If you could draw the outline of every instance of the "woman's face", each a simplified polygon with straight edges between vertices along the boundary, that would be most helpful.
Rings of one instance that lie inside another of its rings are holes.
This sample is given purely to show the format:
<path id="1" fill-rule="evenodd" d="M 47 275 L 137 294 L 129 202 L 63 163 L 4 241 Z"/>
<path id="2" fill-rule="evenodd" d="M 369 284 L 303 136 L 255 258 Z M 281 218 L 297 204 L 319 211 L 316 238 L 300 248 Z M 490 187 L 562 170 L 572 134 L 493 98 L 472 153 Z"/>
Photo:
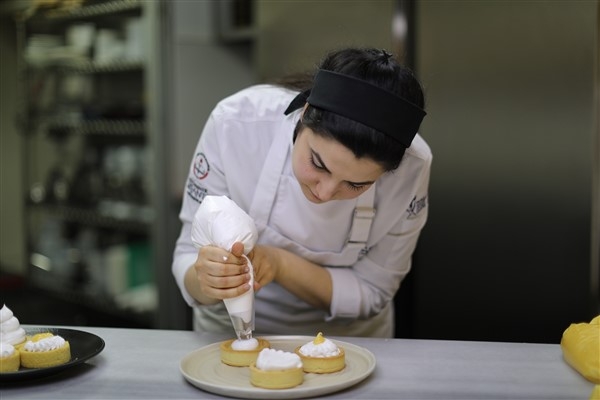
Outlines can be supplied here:
<path id="1" fill-rule="evenodd" d="M 298 134 L 292 151 L 292 168 L 304 194 L 309 201 L 318 204 L 333 200 L 343 200 L 355 198 L 364 192 L 384 173 L 384 169 L 376 162 L 368 158 L 356 158 L 350 150 L 337 141 L 315 134 L 311 129 L 304 127 Z"/>

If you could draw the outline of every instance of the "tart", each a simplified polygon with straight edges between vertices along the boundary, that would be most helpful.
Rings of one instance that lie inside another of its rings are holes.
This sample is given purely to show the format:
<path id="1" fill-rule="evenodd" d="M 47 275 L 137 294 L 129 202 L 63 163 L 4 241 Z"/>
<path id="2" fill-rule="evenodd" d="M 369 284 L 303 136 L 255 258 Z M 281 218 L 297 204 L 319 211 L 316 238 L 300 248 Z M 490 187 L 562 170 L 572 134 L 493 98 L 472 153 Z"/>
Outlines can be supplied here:
<path id="1" fill-rule="evenodd" d="M 267 340 L 260 338 L 255 339 L 257 343 L 255 348 L 251 349 L 235 349 L 236 345 L 240 341 L 236 339 L 225 341 L 220 344 L 220 354 L 222 362 L 228 365 L 238 367 L 246 367 L 255 362 L 260 352 L 264 349 L 270 347 L 270 344 Z"/>
<path id="2" fill-rule="evenodd" d="M 28 368 L 45 368 L 63 364 L 69 361 L 71 357 L 70 347 L 69 342 L 65 340 L 60 336 L 49 333 L 41 333 L 33 336 L 20 348 L 21 366 Z"/>
<path id="3" fill-rule="evenodd" d="M 304 379 L 304 373 L 300 357 L 296 354 L 280 350 L 270 349 L 264 349 L 259 354 L 255 363 L 250 364 L 250 380 L 251 384 L 257 387 L 268 389 L 288 389 L 302 384 Z"/>
<path id="4" fill-rule="evenodd" d="M 308 373 L 314 373 L 323 374 L 337 372 L 345 368 L 345 353 L 343 348 L 339 347 L 332 341 L 325 338 L 320 331 L 313 341 L 309 342 L 302 346 L 297 347 L 294 352 L 301 358 L 304 371 Z"/>
<path id="5" fill-rule="evenodd" d="M 19 370 L 20 364 L 20 353 L 15 347 L 10 344 L 6 343 L 0 343 L 0 373 L 15 372 Z"/>

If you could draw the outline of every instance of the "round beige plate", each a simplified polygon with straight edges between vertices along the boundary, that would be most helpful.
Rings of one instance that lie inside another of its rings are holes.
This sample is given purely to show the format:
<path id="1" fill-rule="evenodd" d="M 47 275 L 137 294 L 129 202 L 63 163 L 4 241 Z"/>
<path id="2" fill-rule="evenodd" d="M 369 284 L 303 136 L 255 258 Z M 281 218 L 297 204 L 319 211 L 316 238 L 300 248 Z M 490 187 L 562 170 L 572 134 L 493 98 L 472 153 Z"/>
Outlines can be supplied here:
<path id="1" fill-rule="evenodd" d="M 260 389 L 251 385 L 249 369 L 245 367 L 234 367 L 223 364 L 220 360 L 219 342 L 195 350 L 183 358 L 180 364 L 180 371 L 188 382 L 197 387 L 206 391 L 226 396 L 256 399 L 291 399 L 323 395 L 341 390 L 354 385 L 368 377 L 373 371 L 376 365 L 375 357 L 371 352 L 364 348 L 345 342 L 334 340 L 339 346 L 344 348 L 346 355 L 346 367 L 341 371 L 330 374 L 305 374 L 303 383 L 295 388 L 279 390 Z M 270 342 L 272 348 L 292 352 L 295 348 L 315 339 L 309 336 L 262 336 Z"/>

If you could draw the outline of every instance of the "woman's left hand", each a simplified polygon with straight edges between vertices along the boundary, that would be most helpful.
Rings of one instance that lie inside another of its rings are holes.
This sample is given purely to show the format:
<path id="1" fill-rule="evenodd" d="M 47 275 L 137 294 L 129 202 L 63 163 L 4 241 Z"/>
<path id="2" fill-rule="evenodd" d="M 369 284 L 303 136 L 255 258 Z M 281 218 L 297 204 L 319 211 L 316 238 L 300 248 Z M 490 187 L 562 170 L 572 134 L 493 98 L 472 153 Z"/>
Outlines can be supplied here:
<path id="1" fill-rule="evenodd" d="M 254 290 L 257 291 L 274 280 L 278 272 L 280 260 L 280 253 L 277 248 L 268 246 L 256 245 L 252 251 L 248 255 L 248 257 L 252 263 L 254 271 Z"/>

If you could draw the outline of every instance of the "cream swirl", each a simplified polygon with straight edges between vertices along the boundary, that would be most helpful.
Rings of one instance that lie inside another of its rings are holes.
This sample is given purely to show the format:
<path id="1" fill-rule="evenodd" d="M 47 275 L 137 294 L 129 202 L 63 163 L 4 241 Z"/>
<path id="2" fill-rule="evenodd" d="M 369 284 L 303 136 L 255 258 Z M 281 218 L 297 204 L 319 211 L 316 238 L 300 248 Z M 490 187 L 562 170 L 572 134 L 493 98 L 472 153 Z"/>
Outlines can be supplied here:
<path id="1" fill-rule="evenodd" d="M 65 344 L 65 340 L 61 336 L 55 335 L 49 337 L 43 338 L 37 341 L 27 341 L 24 346 L 25 350 L 32 352 L 39 352 L 48 351 L 60 348 Z"/>
<path id="2" fill-rule="evenodd" d="M 259 343 L 257 339 L 253 338 L 249 338 L 251 339 L 237 339 L 232 342 L 231 346 L 233 350 L 242 351 L 244 351 L 253 350 L 257 348 Z"/>
<path id="3" fill-rule="evenodd" d="M 25 341 L 26 335 L 25 330 L 20 326 L 20 322 L 14 315 L 12 311 L 5 304 L 0 310 L 0 342 L 9 344 L 14 345 L 19 344 Z"/>
<path id="4" fill-rule="evenodd" d="M 8 343 L 4 343 L 0 342 L 0 357 L 5 358 L 3 357 L 8 357 L 14 354 L 15 352 L 15 347 Z"/>
<path id="5" fill-rule="evenodd" d="M 256 361 L 256 368 L 263 370 L 283 370 L 297 368 L 302 368 L 302 362 L 300 358 L 297 354 L 269 348 L 264 348 L 259 354 Z"/>
<path id="6" fill-rule="evenodd" d="M 311 357 L 331 357 L 336 356 L 340 354 L 340 350 L 336 344 L 332 341 L 328 339 L 323 337 L 321 333 L 314 340 L 303 345 L 299 350 L 303 355 Z"/>

